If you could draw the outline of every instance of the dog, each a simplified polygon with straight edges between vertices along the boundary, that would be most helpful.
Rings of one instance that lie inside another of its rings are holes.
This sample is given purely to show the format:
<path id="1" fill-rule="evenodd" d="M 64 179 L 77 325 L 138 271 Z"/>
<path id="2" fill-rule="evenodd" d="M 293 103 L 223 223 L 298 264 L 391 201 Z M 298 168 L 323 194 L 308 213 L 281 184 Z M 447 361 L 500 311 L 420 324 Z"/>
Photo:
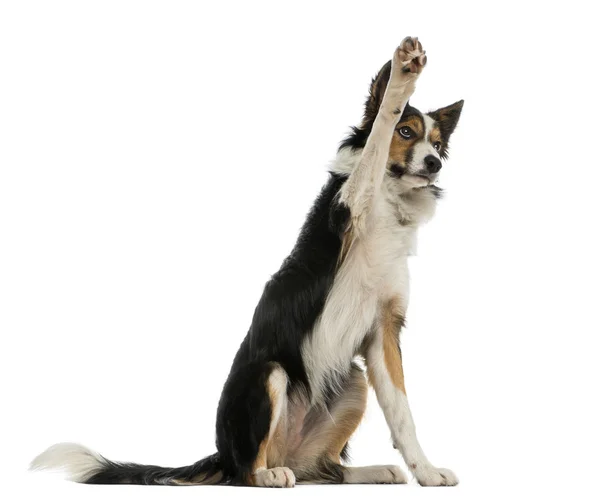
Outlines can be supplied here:
<path id="1" fill-rule="evenodd" d="M 32 461 L 32 469 L 63 468 L 73 481 L 91 484 L 207 485 L 220 484 L 269 487 L 292 487 L 297 483 L 407 483 L 407 475 L 397 466 L 349 467 L 347 463 L 348 443 L 365 412 L 368 382 L 374 389 L 390 430 L 393 444 L 420 485 L 449 486 L 459 483 L 453 471 L 432 466 L 419 444 L 406 395 L 399 336 L 404 324 L 408 298 L 408 259 L 418 226 L 432 217 L 442 190 L 435 184 L 448 153 L 448 143 L 462 112 L 463 100 L 425 115 L 407 103 L 428 60 L 418 38 L 407 37 L 372 81 L 362 121 L 342 143 L 325 184 L 309 212 L 293 250 L 266 285 L 253 317 L 251 326 L 236 355 L 217 409 L 216 453 L 186 467 L 172 468 L 113 462 L 80 445 L 64 443 L 52 446 Z"/>

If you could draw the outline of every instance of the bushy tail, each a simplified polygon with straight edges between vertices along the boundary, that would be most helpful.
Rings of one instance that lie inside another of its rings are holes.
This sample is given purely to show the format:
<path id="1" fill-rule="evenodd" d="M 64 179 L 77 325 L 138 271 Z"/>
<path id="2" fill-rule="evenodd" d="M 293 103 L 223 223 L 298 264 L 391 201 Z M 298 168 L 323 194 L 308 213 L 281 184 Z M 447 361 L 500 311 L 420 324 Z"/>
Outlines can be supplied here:
<path id="1" fill-rule="evenodd" d="M 149 485 L 212 485 L 224 482 L 218 452 L 189 466 L 174 468 L 166 468 L 155 466 L 113 462 L 86 447 L 72 443 L 61 443 L 52 446 L 38 456 L 31 462 L 30 469 L 35 470 L 51 469 L 64 471 L 70 480 L 81 483 L 94 484 L 126 484 Z"/>

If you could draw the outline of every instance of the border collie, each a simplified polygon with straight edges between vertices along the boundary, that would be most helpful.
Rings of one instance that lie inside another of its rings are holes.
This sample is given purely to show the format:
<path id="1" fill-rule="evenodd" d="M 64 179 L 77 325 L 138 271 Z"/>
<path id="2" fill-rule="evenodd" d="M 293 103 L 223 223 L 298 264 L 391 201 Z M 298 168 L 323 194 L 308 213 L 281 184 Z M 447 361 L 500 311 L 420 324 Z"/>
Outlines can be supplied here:
<path id="1" fill-rule="evenodd" d="M 407 104 L 427 59 L 418 38 L 407 37 L 372 81 L 362 122 L 341 145 L 327 181 L 309 213 L 292 252 L 265 286 L 248 332 L 234 360 L 218 406 L 216 426 L 216 453 L 186 467 L 168 468 L 111 461 L 82 446 L 65 442 L 51 447 L 32 461 L 32 469 L 63 468 L 74 481 L 91 484 L 131 484 L 196 485 L 225 484 L 291 488 L 297 483 L 407 483 L 406 474 L 397 466 L 352 467 L 345 465 L 349 440 L 365 413 L 368 383 L 373 387 L 389 427 L 393 444 L 420 485 L 453 486 L 459 482 L 451 470 L 434 467 L 420 447 L 406 396 L 399 336 L 404 324 L 408 300 L 408 259 L 418 226 L 432 217 L 441 190 L 435 184 L 448 151 L 448 143 L 461 113 L 462 101 L 426 114 Z"/>

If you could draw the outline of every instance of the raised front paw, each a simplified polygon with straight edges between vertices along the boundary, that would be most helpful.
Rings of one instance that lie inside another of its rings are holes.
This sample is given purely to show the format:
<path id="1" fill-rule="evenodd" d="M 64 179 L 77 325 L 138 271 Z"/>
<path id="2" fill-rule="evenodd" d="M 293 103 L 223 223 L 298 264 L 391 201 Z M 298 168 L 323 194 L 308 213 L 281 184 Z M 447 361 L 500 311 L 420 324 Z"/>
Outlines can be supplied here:
<path id="1" fill-rule="evenodd" d="M 458 484 L 458 478 L 450 469 L 437 468 L 430 465 L 422 467 L 416 466 L 412 471 L 420 485 L 425 486 L 454 486 Z"/>
<path id="2" fill-rule="evenodd" d="M 396 49 L 393 60 L 393 66 L 395 70 L 416 75 L 420 74 L 427 62 L 427 57 L 421 43 L 417 37 L 406 37 L 401 43 L 399 47 Z"/>

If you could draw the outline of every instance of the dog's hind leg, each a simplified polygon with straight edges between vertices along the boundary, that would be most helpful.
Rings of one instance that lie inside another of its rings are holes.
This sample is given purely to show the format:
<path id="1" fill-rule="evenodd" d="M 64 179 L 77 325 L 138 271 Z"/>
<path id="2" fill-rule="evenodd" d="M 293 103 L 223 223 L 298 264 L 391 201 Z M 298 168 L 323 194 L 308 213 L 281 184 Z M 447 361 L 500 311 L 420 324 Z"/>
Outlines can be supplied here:
<path id="1" fill-rule="evenodd" d="M 225 474 L 231 479 L 233 484 L 270 487 L 292 487 L 295 483 L 294 473 L 283 465 L 287 432 L 288 384 L 288 375 L 278 363 L 255 362 L 240 364 L 232 371 L 223 391 L 217 415 L 217 444 Z"/>
<path id="2" fill-rule="evenodd" d="M 271 417 L 269 431 L 259 446 L 258 454 L 253 465 L 250 481 L 252 485 L 264 487 L 293 487 L 296 481 L 295 476 L 291 469 L 282 465 L 273 466 L 273 459 L 283 460 L 284 453 L 275 451 L 280 447 L 286 447 L 278 444 L 287 433 L 287 409 L 288 405 L 287 390 L 288 379 L 285 371 L 279 365 L 275 365 L 266 382 L 267 391 L 271 405 Z"/>
<path id="3" fill-rule="evenodd" d="M 367 384 L 362 370 L 355 365 L 343 385 L 340 393 L 330 404 L 330 410 L 315 408 L 306 416 L 301 433 L 301 443 L 289 454 L 288 463 L 296 474 L 299 483 L 306 484 L 395 484 L 406 483 L 406 476 L 398 466 L 384 466 L 350 467 L 342 465 L 342 460 L 346 458 L 348 441 L 358 426 L 365 412 L 367 397 Z"/>
<path id="4" fill-rule="evenodd" d="M 426 57 L 417 38 L 407 37 L 396 50 L 392 59 L 390 77 L 376 117 L 359 162 L 342 189 L 340 199 L 350 210 L 353 232 L 359 234 L 365 231 L 368 226 L 371 214 L 382 185 L 387 166 L 390 145 L 395 128 L 410 97 L 414 91 L 416 81 L 426 62 Z M 415 184 L 420 182 L 414 177 Z"/>

